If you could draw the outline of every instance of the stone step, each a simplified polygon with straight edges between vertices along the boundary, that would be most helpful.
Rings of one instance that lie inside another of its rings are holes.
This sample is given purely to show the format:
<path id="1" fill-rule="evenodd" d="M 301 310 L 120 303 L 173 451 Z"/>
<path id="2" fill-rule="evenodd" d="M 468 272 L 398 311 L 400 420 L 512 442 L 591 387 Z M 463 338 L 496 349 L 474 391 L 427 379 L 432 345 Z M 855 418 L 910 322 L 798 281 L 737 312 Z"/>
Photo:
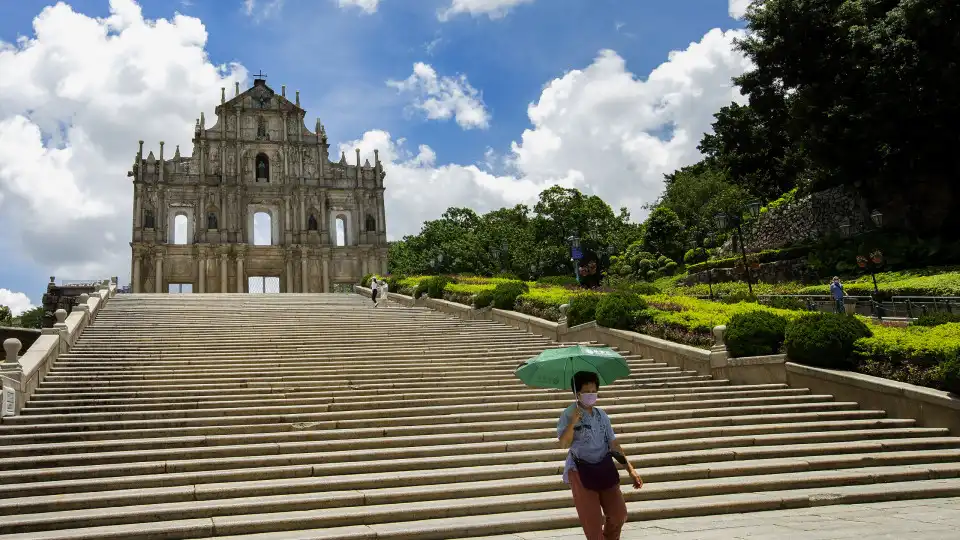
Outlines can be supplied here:
<path id="1" fill-rule="evenodd" d="M 871 485 L 745 493 L 653 501 L 631 502 L 627 504 L 628 520 L 636 522 L 670 518 L 767 511 L 791 508 L 887 501 L 953 497 L 957 490 L 958 480 L 948 479 Z M 527 510 L 458 518 L 447 518 L 321 529 L 302 529 L 271 533 L 259 533 L 224 536 L 227 522 L 214 518 L 206 522 L 202 519 L 185 521 L 182 526 L 185 531 L 208 531 L 221 539 L 300 540 L 441 540 L 511 533 L 552 530 L 558 527 L 577 527 L 578 521 L 575 510 L 571 507 L 549 510 Z"/>
<path id="2" fill-rule="evenodd" d="M 59 414 L 31 414 L 12 418 L 11 423 L 24 424 L 60 423 L 66 421 L 90 423 L 106 423 L 128 421 L 200 420 L 234 416 L 250 416 L 254 413 L 273 415 L 324 413 L 324 421 L 331 422 L 366 420 L 387 417 L 413 421 L 424 417 L 428 422 L 456 415 L 462 418 L 475 418 L 479 420 L 498 416 L 529 419 L 536 418 L 557 418 L 557 411 L 570 404 L 570 399 L 558 399 L 553 402 L 516 402 L 511 404 L 483 403 L 443 407 L 441 415 L 436 407 L 408 407 L 385 408 L 367 407 L 350 409 L 340 408 L 338 404 L 328 403 L 306 406 L 287 405 L 197 409 L 171 409 L 167 408 L 141 411 L 125 411 L 98 413 L 82 412 Z M 721 408 L 734 405 L 756 406 L 831 402 L 833 396 L 809 394 L 746 398 L 730 398 L 615 404 L 605 406 L 604 410 L 614 419 L 620 414 L 656 411 L 679 411 L 687 409 Z"/>
<path id="3" fill-rule="evenodd" d="M 265 415 L 147 420 L 126 420 L 79 423 L 58 415 L 52 415 L 46 423 L 29 422 L 38 416 L 5 418 L 1 434 L 35 432 L 76 431 L 80 432 L 132 428 L 184 428 L 188 427 L 269 424 L 280 422 L 288 424 L 307 423 L 315 429 L 331 430 L 348 429 L 402 427 L 411 425 L 411 420 L 416 419 L 415 424 L 422 426 L 450 424 L 467 424 L 485 422 L 521 422 L 538 419 L 542 421 L 555 423 L 557 415 L 546 412 L 516 411 L 512 412 L 472 413 L 453 415 L 386 417 L 379 415 L 371 419 L 330 420 L 327 413 L 311 414 Z M 708 408 L 701 407 L 688 409 L 628 412 L 622 411 L 615 416 L 620 421 L 635 422 L 694 418 L 708 416 L 723 416 L 734 417 L 748 415 L 833 411 L 855 411 L 859 406 L 853 402 L 813 402 L 766 405 Z"/>
<path id="4" fill-rule="evenodd" d="M 355 396 L 337 400 L 329 396 L 308 397 L 295 395 L 287 398 L 260 396 L 251 396 L 247 399 L 172 401 L 161 402 L 105 403 L 93 399 L 89 404 L 48 402 L 33 400 L 20 414 L 58 414 L 156 410 L 157 406 L 169 410 L 201 410 L 215 408 L 254 406 L 288 406 L 330 404 L 330 410 L 345 410 L 412 407 L 439 407 L 475 405 L 478 399 L 472 397 L 447 398 L 440 394 L 433 398 L 407 399 L 394 401 L 376 396 L 365 398 Z M 518 396 L 487 396 L 482 399 L 486 404 L 502 404 L 507 407 L 515 405 L 524 406 L 539 402 L 555 406 L 572 403 L 572 399 L 553 393 Z M 731 392 L 698 393 L 696 397 L 700 399 L 718 399 L 735 395 L 745 398 L 806 395 L 810 392 L 806 389 L 770 389 L 743 390 L 735 394 Z M 604 404 L 624 404 L 635 399 L 638 391 L 615 391 L 603 394 Z M 679 396 L 675 394 L 644 395 L 646 403 L 655 402 L 676 401 Z"/>
<path id="5" fill-rule="evenodd" d="M 229 440 L 238 436 L 239 440 L 254 440 L 257 436 L 282 438 L 287 434 L 312 440 L 316 433 L 327 440 L 337 440 L 353 438 L 390 437 L 459 433 L 475 431 L 492 432 L 519 430 L 555 429 L 556 421 L 544 419 L 511 421 L 400 426 L 388 428 L 373 428 L 322 430 L 322 426 L 311 423 L 284 423 L 221 425 L 174 428 L 68 431 L 62 432 L 47 430 L 18 434 L 0 435 L 0 445 L 28 445 L 64 442 L 76 444 L 82 441 L 115 441 L 127 439 L 157 439 L 172 440 L 178 438 L 206 437 L 207 441 Z M 855 410 L 830 411 L 732 416 L 715 416 L 634 422 L 625 423 L 641 431 L 661 431 L 732 426 L 756 426 L 779 425 L 786 431 L 795 423 L 853 423 L 866 420 L 871 421 L 894 422 L 901 427 L 912 427 L 916 422 L 911 419 L 886 419 L 883 411 Z M 615 431 L 622 431 L 621 427 L 615 427 Z"/>
<path id="6" fill-rule="evenodd" d="M 426 382 L 412 383 L 383 382 L 356 384 L 350 383 L 333 386 L 328 383 L 292 383 L 272 381 L 242 385 L 209 382 L 205 383 L 179 386 L 175 388 L 146 386 L 102 387 L 89 386 L 72 388 L 68 386 L 49 387 L 41 386 L 34 395 L 41 396 L 69 396 L 92 395 L 106 397 L 142 397 L 212 395 L 242 391 L 272 393 L 288 393 L 329 391 L 330 395 L 345 394 L 355 391 L 374 393 L 394 394 L 400 390 L 415 394 L 435 391 L 438 386 Z M 658 390 L 696 390 L 706 388 L 716 389 L 730 386 L 728 380 L 699 376 L 675 378 L 658 382 L 649 380 L 620 382 L 605 386 L 605 390 L 620 388 Z M 517 380 L 509 382 L 498 382 L 494 388 L 480 381 L 444 385 L 445 395 L 484 395 L 501 391 L 516 391 L 528 388 Z"/>
<path id="7" fill-rule="evenodd" d="M 308 392 L 265 392 L 255 389 L 244 390 L 240 389 L 219 393 L 196 393 L 188 395 L 109 397 L 99 396 L 82 397 L 59 394 L 35 394 L 30 401 L 30 407 L 74 407 L 108 405 L 130 405 L 134 406 L 175 405 L 181 404 L 186 407 L 199 407 L 209 403 L 226 403 L 236 401 L 256 401 L 265 403 L 275 400 L 293 400 L 323 398 L 335 403 L 396 402 L 400 403 L 445 404 L 477 403 L 477 392 L 435 392 L 426 397 L 418 393 L 387 393 L 376 390 L 344 390 L 340 388 Z M 604 390 L 602 395 L 605 403 L 612 399 L 631 397 L 660 397 L 690 395 L 698 397 L 707 397 L 732 394 L 749 396 L 759 392 L 780 392 L 787 391 L 805 394 L 810 390 L 802 388 L 791 388 L 783 384 L 752 385 L 693 388 L 648 389 L 623 388 Z M 560 391 L 531 392 L 526 389 L 512 390 L 493 390 L 484 393 L 484 402 L 515 402 L 550 400 L 567 393 Z"/>
<path id="8" fill-rule="evenodd" d="M 492 463 L 527 463 L 533 461 L 547 461 L 562 462 L 567 452 L 536 441 L 514 443 L 496 442 L 355 451 L 299 452 L 294 444 L 274 445 L 274 453 L 255 454 L 261 447 L 240 450 L 237 456 L 234 447 L 220 448 L 222 455 L 208 458 L 152 461 L 125 461 L 113 454 L 62 456 L 38 456 L 27 463 L 21 458 L 3 460 L 0 470 L 0 479 L 4 482 L 29 482 L 176 472 L 207 471 L 231 469 L 255 469 L 269 467 L 323 463 L 339 464 L 344 469 L 360 473 L 365 469 L 356 469 L 357 463 L 374 463 L 384 470 L 432 469 Z M 716 455 L 731 454 L 740 459 L 756 459 L 804 455 L 845 454 L 866 452 L 947 449 L 960 448 L 960 439 L 954 437 L 934 436 L 911 438 L 913 434 L 881 429 L 852 432 L 820 432 L 729 437 L 623 444 L 624 451 L 643 456 L 632 460 L 635 466 L 650 464 L 655 455 L 668 456 L 675 465 L 680 454 L 686 459 L 713 454 L 705 459 L 717 460 Z M 878 436 L 868 442 L 859 437 Z M 888 434 L 895 438 L 881 438 Z M 29 464 L 37 468 L 23 468 Z M 279 453 L 282 449 L 290 453 Z"/>
<path id="9" fill-rule="evenodd" d="M 520 508 L 528 510 L 564 510 L 572 507 L 572 497 L 555 478 L 544 482 L 492 481 L 461 482 L 446 489 L 424 489 L 420 487 L 385 488 L 336 492 L 265 496 L 205 501 L 189 501 L 0 516 L 0 528 L 11 533 L 25 533 L 60 529 L 136 524 L 146 521 L 179 521 L 202 518 L 212 519 L 217 536 L 321 528 L 400 523 L 418 520 L 446 519 L 504 513 Z M 807 471 L 748 477 L 666 481 L 648 484 L 641 490 L 624 489 L 624 497 L 627 503 L 656 502 L 697 497 L 807 490 L 824 494 L 857 486 L 869 488 L 858 493 L 862 503 L 866 492 L 872 501 L 884 484 L 893 484 L 895 490 L 916 492 L 918 488 L 932 488 L 952 496 L 960 495 L 960 464 L 942 464 L 850 469 L 839 471 Z"/>
<path id="10" fill-rule="evenodd" d="M 46 512 L 193 500 L 203 501 L 244 497 L 267 496 L 422 486 L 444 486 L 464 481 L 517 480 L 542 482 L 546 490 L 567 489 L 558 479 L 563 467 L 555 463 L 530 463 L 504 467 L 494 465 L 443 469 L 429 472 L 419 471 L 400 471 L 373 477 L 367 474 L 275 478 L 250 481 L 191 483 L 189 478 L 178 478 L 179 482 L 153 486 L 137 484 L 128 489 L 109 489 L 110 485 L 134 485 L 134 477 L 114 478 L 90 487 L 76 481 L 48 482 L 22 486 L 22 491 L 0 488 L 0 515 Z M 724 478 L 808 471 L 827 471 L 868 467 L 874 468 L 911 465 L 940 464 L 956 467 L 960 449 L 943 450 L 781 458 L 648 467 L 643 470 L 644 481 L 650 484 L 669 481 Z M 621 471 L 622 483 L 629 486 L 629 478 Z"/>
<path id="11" fill-rule="evenodd" d="M 351 433 L 330 437 L 328 433 L 310 430 L 294 432 L 234 435 L 164 437 L 147 439 L 123 439 L 91 442 L 73 441 L 68 443 L 24 445 L 0 450 L 0 459 L 18 458 L 52 460 L 69 459 L 73 456 L 107 453 L 121 457 L 126 453 L 139 452 L 136 458 L 161 459 L 168 453 L 179 459 L 203 457 L 203 454 L 228 453 L 233 447 L 268 448 L 272 444 L 292 443 L 296 451 L 325 451 L 362 450 L 380 448 L 400 448 L 470 443 L 505 442 L 509 445 L 524 442 L 537 442 L 541 448 L 548 448 L 555 443 L 556 431 L 550 427 L 538 429 L 507 429 L 476 431 L 466 434 L 454 432 L 387 435 L 369 431 L 351 430 Z M 735 436 L 842 431 L 846 429 L 861 430 L 892 430 L 883 433 L 884 437 L 891 438 L 901 436 L 946 436 L 950 433 L 934 428 L 916 428 L 914 420 L 885 419 L 881 420 L 854 420 L 799 423 L 719 426 L 653 431 L 641 433 L 623 432 L 618 439 L 624 443 L 731 437 Z M 637 430 L 637 424 L 623 424 L 622 430 Z M 279 451 L 290 450 L 288 445 L 279 447 Z"/>

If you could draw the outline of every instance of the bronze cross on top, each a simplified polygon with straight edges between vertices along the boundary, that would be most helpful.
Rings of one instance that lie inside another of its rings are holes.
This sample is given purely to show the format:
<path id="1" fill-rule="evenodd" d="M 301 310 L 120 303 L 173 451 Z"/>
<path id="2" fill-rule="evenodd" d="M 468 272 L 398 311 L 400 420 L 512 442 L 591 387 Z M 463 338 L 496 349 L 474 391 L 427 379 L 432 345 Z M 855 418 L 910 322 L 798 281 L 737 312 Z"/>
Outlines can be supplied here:
<path id="1" fill-rule="evenodd" d="M 268 76 L 267 75 L 262 73 L 262 71 L 261 69 L 259 73 L 254 75 L 255 78 L 260 79 L 264 79 Z"/>

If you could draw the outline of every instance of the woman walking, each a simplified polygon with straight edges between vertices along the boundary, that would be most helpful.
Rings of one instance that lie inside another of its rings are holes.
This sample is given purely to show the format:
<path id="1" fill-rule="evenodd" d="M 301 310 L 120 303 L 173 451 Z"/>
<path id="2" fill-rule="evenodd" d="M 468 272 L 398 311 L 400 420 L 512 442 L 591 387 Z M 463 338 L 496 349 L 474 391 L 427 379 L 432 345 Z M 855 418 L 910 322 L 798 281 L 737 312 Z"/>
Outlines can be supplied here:
<path id="1" fill-rule="evenodd" d="M 575 374 L 572 381 L 572 389 L 578 401 L 564 410 L 558 422 L 557 434 L 561 447 L 569 449 L 563 473 L 564 482 L 570 485 L 578 515 L 587 540 L 618 540 L 623 526 L 627 519 L 627 509 L 620 487 L 619 473 L 613 461 L 614 456 L 624 465 L 633 482 L 634 489 L 640 489 L 643 484 L 642 479 L 626 458 L 620 444 L 616 439 L 610 420 L 606 413 L 595 405 L 598 398 L 599 379 L 596 373 L 582 371 Z"/>

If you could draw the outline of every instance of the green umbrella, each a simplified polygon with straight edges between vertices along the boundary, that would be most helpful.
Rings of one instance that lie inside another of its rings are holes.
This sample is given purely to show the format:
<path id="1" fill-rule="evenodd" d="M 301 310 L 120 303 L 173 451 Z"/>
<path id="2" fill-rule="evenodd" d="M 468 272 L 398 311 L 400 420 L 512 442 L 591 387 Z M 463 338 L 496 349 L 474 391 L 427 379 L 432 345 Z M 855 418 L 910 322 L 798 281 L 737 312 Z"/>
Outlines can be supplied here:
<path id="1" fill-rule="evenodd" d="M 546 350 L 537 356 L 528 360 L 515 371 L 518 378 L 527 385 L 531 387 L 570 390 L 573 374 L 582 371 L 597 373 L 601 385 L 608 385 L 618 379 L 629 376 L 630 370 L 624 358 L 618 353 L 609 348 L 578 345 L 571 347 Z"/>

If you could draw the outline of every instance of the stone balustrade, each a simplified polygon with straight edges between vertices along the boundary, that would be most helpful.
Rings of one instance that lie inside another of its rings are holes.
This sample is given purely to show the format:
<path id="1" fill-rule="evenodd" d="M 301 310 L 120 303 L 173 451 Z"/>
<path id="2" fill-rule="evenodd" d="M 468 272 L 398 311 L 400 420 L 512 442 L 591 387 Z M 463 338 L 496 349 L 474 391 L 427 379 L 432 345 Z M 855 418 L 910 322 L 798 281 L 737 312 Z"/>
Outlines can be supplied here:
<path id="1" fill-rule="evenodd" d="M 40 336 L 21 357 L 22 344 L 19 339 L 12 338 L 4 341 L 5 361 L 0 364 L 0 377 L 3 399 L 2 416 L 17 415 L 60 354 L 70 350 L 87 326 L 92 322 L 103 307 L 116 293 L 117 285 L 115 281 L 105 283 L 94 295 L 83 294 L 78 297 L 79 303 L 69 315 L 63 308 L 55 311 L 56 322 L 53 327 L 43 329 Z"/>

